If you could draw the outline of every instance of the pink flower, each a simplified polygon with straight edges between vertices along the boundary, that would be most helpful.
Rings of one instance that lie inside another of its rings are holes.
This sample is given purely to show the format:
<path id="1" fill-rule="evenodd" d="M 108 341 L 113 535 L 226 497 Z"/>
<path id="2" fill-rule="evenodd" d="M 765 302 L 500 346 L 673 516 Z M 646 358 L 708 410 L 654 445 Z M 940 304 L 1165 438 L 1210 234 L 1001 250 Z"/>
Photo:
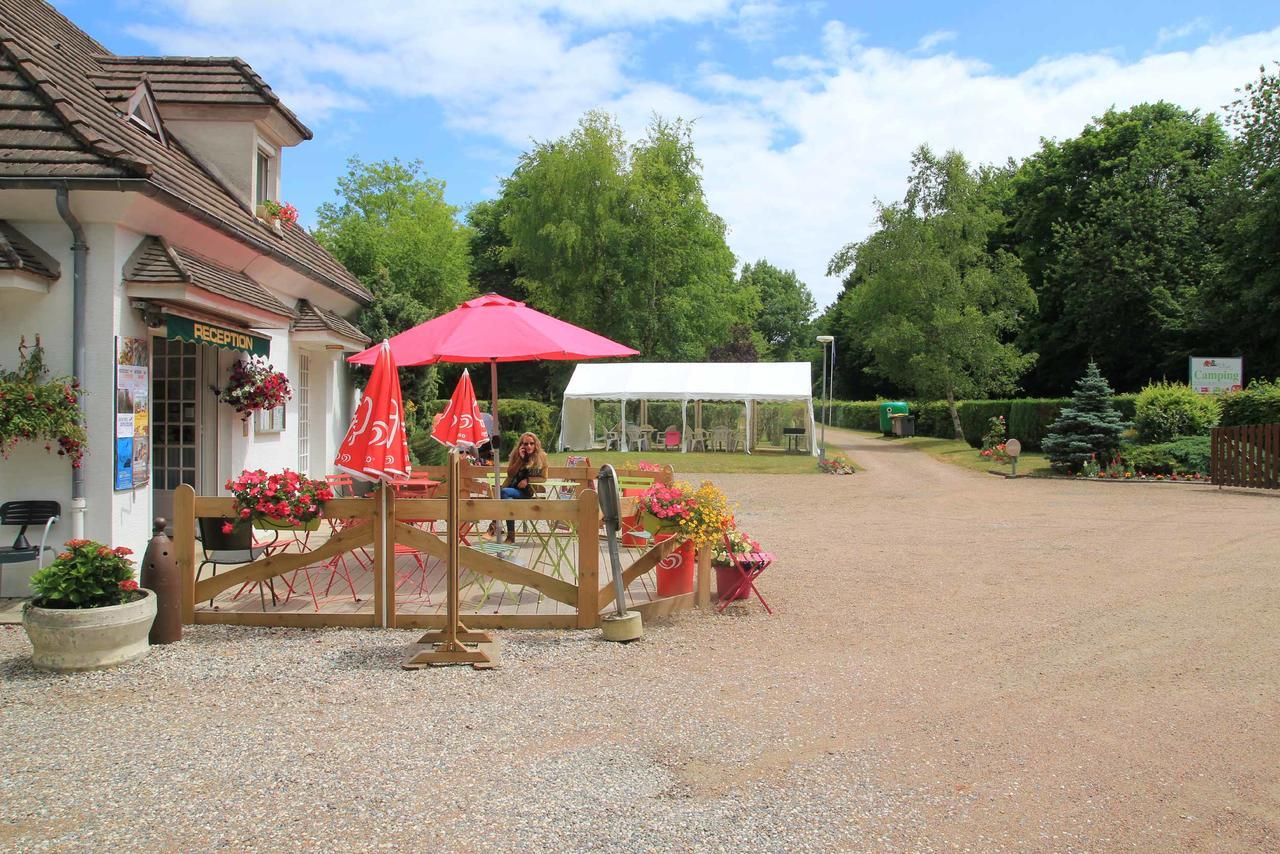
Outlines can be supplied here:
<path id="1" fill-rule="evenodd" d="M 222 526 L 222 533 L 227 534 L 231 534 L 234 528 L 231 522 L 225 522 Z"/>

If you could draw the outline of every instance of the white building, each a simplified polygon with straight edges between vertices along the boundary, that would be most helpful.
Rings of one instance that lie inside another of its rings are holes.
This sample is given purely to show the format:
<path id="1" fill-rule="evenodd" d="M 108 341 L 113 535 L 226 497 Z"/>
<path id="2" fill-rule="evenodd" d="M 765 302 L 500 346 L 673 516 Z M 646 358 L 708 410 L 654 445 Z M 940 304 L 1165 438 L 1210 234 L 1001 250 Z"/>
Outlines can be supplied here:
<path id="1" fill-rule="evenodd" d="M 369 343 L 347 319 L 372 299 L 368 291 L 299 226 L 271 224 L 255 215 L 263 201 L 280 199 L 281 151 L 313 136 L 247 64 L 236 58 L 116 57 L 41 0 L 6 0 L 0 20 L 0 367 L 16 367 L 20 337 L 41 337 L 53 375 L 79 375 L 89 441 L 80 484 L 67 460 L 29 441 L 0 462 L 0 500 L 55 499 L 64 511 L 52 537 L 55 546 L 76 534 L 141 551 L 149 537 L 152 517 L 170 513 L 173 490 L 184 482 L 209 495 L 246 467 L 324 475 L 347 426 L 352 387 L 343 357 Z M 261 352 L 291 379 L 294 395 L 286 408 L 245 422 L 212 392 L 245 349 Z M 22 595 L 34 564 L 3 567 L 0 596 Z M 135 436 L 128 437 L 129 409 L 134 408 Z M 139 369 L 117 369 L 132 356 Z"/>

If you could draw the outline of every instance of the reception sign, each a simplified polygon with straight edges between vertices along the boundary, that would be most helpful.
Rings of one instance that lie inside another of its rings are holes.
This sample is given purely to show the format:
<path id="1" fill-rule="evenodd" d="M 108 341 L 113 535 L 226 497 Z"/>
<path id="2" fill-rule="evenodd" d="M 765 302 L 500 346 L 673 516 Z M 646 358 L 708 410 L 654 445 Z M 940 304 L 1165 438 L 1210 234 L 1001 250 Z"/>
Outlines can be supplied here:
<path id="1" fill-rule="evenodd" d="M 1214 393 L 1240 390 L 1242 386 L 1243 370 L 1241 357 L 1201 357 L 1191 356 L 1189 360 L 1189 386 L 1201 393 Z"/>
<path id="2" fill-rule="evenodd" d="M 114 489 L 127 490 L 149 483 L 149 343 L 146 338 L 117 338 L 115 406 L 115 466 Z"/>
<path id="3" fill-rule="evenodd" d="M 270 340 L 265 337 L 253 334 L 243 330 L 234 329 L 175 315 L 166 315 L 166 337 L 192 343 L 245 352 L 257 356 L 270 356 Z"/>

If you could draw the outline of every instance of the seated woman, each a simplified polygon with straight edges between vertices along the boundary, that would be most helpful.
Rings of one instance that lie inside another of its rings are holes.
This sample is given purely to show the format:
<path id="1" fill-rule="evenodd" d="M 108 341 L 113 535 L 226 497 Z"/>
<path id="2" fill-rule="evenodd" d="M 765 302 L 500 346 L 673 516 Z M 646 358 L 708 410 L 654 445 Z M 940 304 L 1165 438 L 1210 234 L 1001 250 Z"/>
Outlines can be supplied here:
<path id="1" fill-rule="evenodd" d="M 537 436 L 532 433 L 523 433 L 518 444 L 512 451 L 508 461 L 506 479 L 501 490 L 501 499 L 531 499 L 533 495 L 529 479 L 542 477 L 547 468 L 547 456 Z M 507 533 L 505 542 L 514 544 L 515 538 L 514 532 L 515 526 L 514 520 L 507 520 Z M 497 534 L 496 522 L 492 533 Z"/>

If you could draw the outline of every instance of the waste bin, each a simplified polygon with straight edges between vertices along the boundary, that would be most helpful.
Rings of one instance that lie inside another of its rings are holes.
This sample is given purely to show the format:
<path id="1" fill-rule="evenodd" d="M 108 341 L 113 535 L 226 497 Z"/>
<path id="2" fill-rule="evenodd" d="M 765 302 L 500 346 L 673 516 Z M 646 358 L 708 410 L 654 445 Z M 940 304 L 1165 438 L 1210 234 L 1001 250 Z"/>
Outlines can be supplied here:
<path id="1" fill-rule="evenodd" d="M 898 401 L 884 401 L 879 404 L 878 412 L 879 414 L 879 427 L 884 436 L 893 435 L 892 424 L 890 416 L 894 414 L 907 414 L 909 410 L 909 406 L 906 402 Z"/>
<path id="2" fill-rule="evenodd" d="M 891 416 L 892 426 L 892 434 L 899 437 L 910 437 L 914 436 L 915 422 L 915 417 L 908 414 L 895 414 Z"/>

